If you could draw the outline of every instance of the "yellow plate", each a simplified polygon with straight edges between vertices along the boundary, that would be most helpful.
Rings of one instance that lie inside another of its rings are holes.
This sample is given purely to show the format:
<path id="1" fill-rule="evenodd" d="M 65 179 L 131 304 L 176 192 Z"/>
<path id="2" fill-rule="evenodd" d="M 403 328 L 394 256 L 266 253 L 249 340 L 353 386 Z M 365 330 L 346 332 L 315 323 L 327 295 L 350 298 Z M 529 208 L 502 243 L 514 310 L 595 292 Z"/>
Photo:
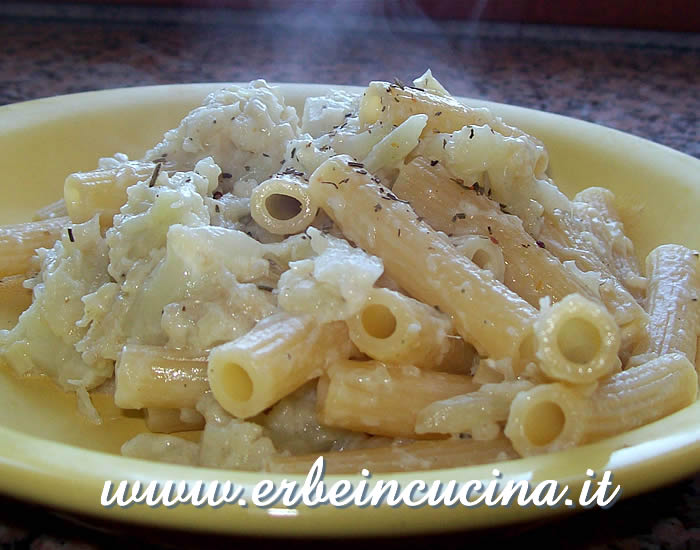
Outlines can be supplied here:
<path id="1" fill-rule="evenodd" d="M 411 509 L 405 506 L 334 509 L 330 506 L 264 509 L 227 505 L 217 509 L 182 506 L 171 509 L 134 506 L 126 509 L 101 507 L 100 498 L 105 480 L 228 479 L 249 489 L 264 477 L 279 482 L 283 476 L 180 467 L 120 457 L 116 453 L 126 438 L 145 429 L 141 419 L 127 416 L 102 399 L 97 403 L 106 421 L 103 427 L 92 426 L 76 412 L 74 396 L 65 395 L 46 380 L 22 380 L 0 367 L 0 492 L 65 510 L 109 520 L 214 533 L 311 536 L 425 533 L 500 525 L 567 512 L 569 508 L 503 507 L 447 507 Z M 61 197 L 64 177 L 72 171 L 95 168 L 97 158 L 121 151 L 137 158 L 206 95 L 222 84 L 200 84 L 111 90 L 44 99 L 0 108 L 1 224 L 29 220 L 34 210 Z M 628 232 L 642 256 L 659 243 L 676 242 L 700 249 L 697 214 L 700 210 L 700 160 L 626 134 L 576 120 L 505 105 L 471 102 L 488 106 L 508 120 L 542 139 L 550 151 L 552 177 L 569 195 L 591 185 L 607 186 L 617 194 Z M 614 481 L 627 497 L 677 480 L 700 469 L 700 402 L 686 409 L 643 428 L 598 443 L 552 455 L 499 463 L 504 479 L 525 479 L 532 483 L 552 479 L 569 485 L 574 496 L 586 479 L 586 469 L 614 472 Z M 403 485 L 412 480 L 493 480 L 491 465 L 413 474 L 391 475 Z M 300 107 L 305 96 L 322 92 L 328 87 L 313 85 L 282 85 L 291 104 Z M 17 318 L 16 304 L 0 304 L 0 327 L 7 328 Z M 328 485 L 340 477 L 327 476 Z"/>

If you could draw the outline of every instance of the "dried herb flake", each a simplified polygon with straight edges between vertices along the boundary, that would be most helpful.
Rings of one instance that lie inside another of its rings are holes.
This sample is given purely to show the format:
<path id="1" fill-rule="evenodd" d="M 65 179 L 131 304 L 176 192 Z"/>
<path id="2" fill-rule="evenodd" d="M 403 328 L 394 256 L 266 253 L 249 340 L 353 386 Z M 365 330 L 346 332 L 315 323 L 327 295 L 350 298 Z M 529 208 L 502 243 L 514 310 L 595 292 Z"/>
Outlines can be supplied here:
<path id="1" fill-rule="evenodd" d="M 160 172 L 162 164 L 158 163 L 154 169 L 149 182 L 149 188 L 151 188 L 154 186 Z"/>

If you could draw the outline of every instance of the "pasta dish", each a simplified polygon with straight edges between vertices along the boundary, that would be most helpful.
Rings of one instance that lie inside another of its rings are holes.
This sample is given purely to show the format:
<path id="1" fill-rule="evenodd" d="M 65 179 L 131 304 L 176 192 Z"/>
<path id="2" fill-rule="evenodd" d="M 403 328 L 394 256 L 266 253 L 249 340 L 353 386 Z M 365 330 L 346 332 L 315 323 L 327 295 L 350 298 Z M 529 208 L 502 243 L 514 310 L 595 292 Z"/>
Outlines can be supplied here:
<path id="1" fill-rule="evenodd" d="M 21 376 L 47 376 L 66 392 L 75 392 L 78 410 L 94 423 L 102 423 L 90 394 L 109 393 L 120 409 L 142 412 L 148 430 L 123 443 L 124 456 L 197 466 L 304 474 L 321 454 L 328 473 L 412 471 L 497 462 L 585 445 L 651 423 L 692 404 L 697 400 L 700 326 L 700 252 L 675 244 L 659 245 L 640 263 L 609 189 L 591 186 L 570 198 L 560 191 L 548 173 L 548 155 L 544 143 L 487 110 L 460 104 L 428 71 L 411 84 L 371 82 L 360 95 L 338 90 L 306 99 L 302 114 L 287 104 L 280 90 L 260 80 L 212 93 L 137 161 L 120 153 L 100 159 L 96 170 L 71 174 L 64 183 L 64 199 L 37 212 L 35 221 L 0 227 L 0 301 L 31 291 L 31 303 L 12 330 L 0 330 L 0 360 Z"/>

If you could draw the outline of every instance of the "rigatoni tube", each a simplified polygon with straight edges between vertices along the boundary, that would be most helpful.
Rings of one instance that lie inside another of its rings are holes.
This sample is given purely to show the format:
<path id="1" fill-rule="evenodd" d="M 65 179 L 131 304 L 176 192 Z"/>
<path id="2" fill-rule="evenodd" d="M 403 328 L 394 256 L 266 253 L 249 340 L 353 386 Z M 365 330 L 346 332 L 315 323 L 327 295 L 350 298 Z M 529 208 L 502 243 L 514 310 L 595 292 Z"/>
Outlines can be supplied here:
<path id="1" fill-rule="evenodd" d="M 500 434 L 500 424 L 508 419 L 511 404 L 518 393 L 533 388 L 533 383 L 523 380 L 515 380 L 492 384 L 485 384 L 476 391 L 432 403 L 420 411 L 417 417 L 416 428 L 416 433 L 469 433 L 474 439 L 493 439 Z"/>
<path id="2" fill-rule="evenodd" d="M 68 217 L 68 214 L 64 198 L 60 200 L 45 206 L 36 211 L 33 217 L 33 221 L 38 221 L 56 218 Z"/>
<path id="3" fill-rule="evenodd" d="M 539 385 L 529 390 L 518 393 L 511 405 L 507 423 L 504 432 L 511 441 L 516 451 L 522 456 L 549 453 L 576 446 L 583 441 L 589 404 L 579 393 L 563 384 L 553 383 Z"/>
<path id="4" fill-rule="evenodd" d="M 620 368 L 620 361 L 617 354 L 620 347 L 620 332 L 612 317 L 602 306 L 591 301 L 578 294 L 572 294 L 556 304 L 542 311 L 534 326 L 536 345 L 536 353 L 541 370 L 550 378 L 576 384 L 587 384 L 605 376 Z"/>
<path id="5" fill-rule="evenodd" d="M 590 398 L 590 409 L 585 424 L 584 442 L 595 441 L 642 426 L 671 414 L 695 402 L 698 390 L 698 378 L 693 364 L 683 354 L 673 353 L 664 355 L 640 365 L 615 374 L 603 381 Z"/>
<path id="6" fill-rule="evenodd" d="M 459 253 L 470 259 L 476 265 L 482 269 L 487 269 L 499 282 L 504 282 L 505 266 L 504 258 L 500 248 L 486 235 L 467 235 L 469 236 L 452 237 L 451 241 Z"/>
<path id="7" fill-rule="evenodd" d="M 304 231 L 314 220 L 317 209 L 308 192 L 307 185 L 301 178 L 291 175 L 279 175 L 264 181 L 253 190 L 250 203 L 251 215 L 257 224 L 270 233 L 281 235 L 295 234 Z"/>
<path id="8" fill-rule="evenodd" d="M 362 126 L 369 126 L 379 121 L 390 126 L 398 126 L 412 116 L 419 114 L 427 115 L 427 124 L 423 131 L 423 135 L 441 132 L 453 132 L 469 125 L 482 125 L 487 124 L 496 131 L 505 136 L 526 136 L 540 143 L 518 128 L 508 125 L 486 108 L 473 108 L 465 105 L 451 97 L 438 95 L 415 88 L 375 81 L 370 83 L 364 94 L 360 106 L 359 116 Z M 546 168 L 546 156 L 542 169 Z"/>
<path id="9" fill-rule="evenodd" d="M 572 201 L 570 211 L 557 211 L 545 214 L 542 229 L 539 238 L 549 251 L 562 262 L 574 261 L 577 269 L 585 273 L 590 272 L 599 274 L 598 291 L 602 302 L 613 317 L 621 330 L 621 355 L 626 359 L 631 353 L 636 353 L 640 344 L 647 336 L 646 327 L 648 320 L 648 315 L 634 297 L 612 273 L 610 267 L 611 261 L 607 255 L 611 250 L 611 244 L 600 236 L 603 224 L 596 216 L 596 210 L 583 203 Z"/>
<path id="10" fill-rule="evenodd" d="M 350 357 L 351 345 L 344 322 L 319 324 L 310 316 L 296 316 L 285 314 L 275 314 L 260 321 L 250 332 L 235 340 L 217 347 L 210 352 L 208 369 L 209 381 L 214 396 L 224 409 L 237 418 L 248 418 L 261 412 L 311 379 L 320 376 L 325 369 L 339 360 Z"/>
<path id="11" fill-rule="evenodd" d="M 454 236 L 453 241 L 468 235 L 486 236 L 493 245 L 501 250 L 505 262 L 503 278 L 495 276 L 534 307 L 539 307 L 539 299 L 549 296 L 555 302 L 574 292 L 579 292 L 590 297 L 596 296 L 589 289 L 531 236 L 524 230 L 522 221 L 516 216 L 502 212 L 498 204 L 484 195 L 481 187 L 463 188 L 441 164 L 432 165 L 428 159 L 417 157 L 403 167 L 392 189 L 398 198 L 409 201 L 416 213 L 420 216 L 434 229 Z M 479 258 L 470 258 L 478 265 L 489 268 L 480 264 Z"/>
<path id="12" fill-rule="evenodd" d="M 661 355 L 674 352 L 682 353 L 692 362 L 696 356 L 698 336 L 700 332 L 700 253 L 682 246 L 670 244 L 660 246 L 651 251 L 646 259 L 646 268 L 649 281 L 647 306 L 650 320 L 647 328 L 649 335 L 649 346 L 646 352 Z"/>
<path id="13" fill-rule="evenodd" d="M 367 251 L 382 259 L 387 273 L 411 296 L 425 303 L 439 307 L 444 312 L 452 316 L 456 331 L 482 354 L 496 358 L 517 357 L 520 344 L 531 327 L 537 312 L 533 307 L 458 252 L 444 235 L 440 235 L 426 224 L 421 222 L 409 204 L 400 200 L 348 156 L 335 156 L 323 163 L 310 177 L 310 191 L 315 200 L 338 225 L 346 236 Z"/>
<path id="14" fill-rule="evenodd" d="M 66 216 L 39 221 L 0 226 L 0 278 L 15 275 L 24 275 L 35 271 L 31 262 L 37 248 L 51 248 L 70 224 L 70 220 Z"/>
<path id="15" fill-rule="evenodd" d="M 116 168 L 106 169 L 100 169 L 88 172 L 80 172 L 69 175 L 66 179 L 64 185 L 64 195 L 67 212 L 74 223 L 82 223 L 92 218 L 95 214 L 99 214 L 102 228 L 111 227 L 114 215 L 119 213 L 121 207 L 126 203 L 127 195 L 126 189 L 130 186 L 157 175 L 160 170 L 160 165 L 146 162 L 128 162 Z"/>
<path id="16" fill-rule="evenodd" d="M 695 402 L 698 390 L 698 378 L 694 367 L 685 356 L 674 352 L 615 374 L 603 380 L 590 395 L 559 383 L 539 385 L 530 390 L 519 393 L 512 403 L 505 433 L 517 451 L 523 456 L 552 452 L 610 437 L 642 426 L 671 414 Z"/>
<path id="17" fill-rule="evenodd" d="M 375 361 L 345 361 L 333 365 L 319 381 L 318 392 L 319 419 L 322 424 L 375 434 L 397 437 L 418 437 L 414 428 L 418 411 L 432 402 L 472 391 L 477 388 L 469 376 L 430 371 L 407 365 L 389 365 Z"/>
<path id="18" fill-rule="evenodd" d="M 632 241 L 625 235 L 622 220 L 615 206 L 615 196 L 612 191 L 599 187 L 590 187 L 581 191 L 575 196 L 574 201 L 585 203 L 595 210 L 603 223 L 590 224 L 591 230 L 598 229 L 603 243 L 607 250 L 607 264 L 614 275 L 641 304 L 644 299 L 648 280 L 642 276 L 634 245 Z M 596 214 L 592 210 L 590 214 Z"/>
<path id="19" fill-rule="evenodd" d="M 397 292 L 384 288 L 377 288 L 370 291 L 367 302 L 357 314 L 347 320 L 350 337 L 358 349 L 374 359 L 396 363 L 410 364 L 423 368 L 433 368 L 438 367 L 451 348 L 451 322 L 447 316 L 438 312 L 433 308 Z"/>
<path id="20" fill-rule="evenodd" d="M 115 403 L 118 407 L 128 409 L 155 408 L 194 408 L 197 402 L 209 388 L 207 377 L 207 357 L 194 357 L 181 351 L 155 346 L 129 344 L 124 347 L 115 366 Z"/>

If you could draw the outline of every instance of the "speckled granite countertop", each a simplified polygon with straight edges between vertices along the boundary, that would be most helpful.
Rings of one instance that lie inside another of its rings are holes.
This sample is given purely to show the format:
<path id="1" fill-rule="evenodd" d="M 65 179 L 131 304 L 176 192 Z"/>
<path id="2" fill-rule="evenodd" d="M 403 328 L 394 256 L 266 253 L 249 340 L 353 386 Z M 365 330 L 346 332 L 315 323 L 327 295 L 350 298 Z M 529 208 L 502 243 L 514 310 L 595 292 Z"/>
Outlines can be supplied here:
<path id="1" fill-rule="evenodd" d="M 371 79 L 385 79 L 396 76 L 406 81 L 430 67 L 453 94 L 515 104 L 584 119 L 635 134 L 699 157 L 698 116 L 700 109 L 700 35 L 482 23 L 468 25 L 449 21 L 422 21 L 414 17 L 397 19 L 344 15 L 320 19 L 316 13 L 265 13 L 216 10 L 139 9 L 69 6 L 51 7 L 9 3 L 0 7 L 0 32 L 4 42 L 0 54 L 0 104 L 65 93 L 124 86 L 209 81 L 242 81 L 263 77 L 270 81 L 362 84 Z"/>
<path id="2" fill-rule="evenodd" d="M 580 118 L 633 133 L 700 158 L 697 115 L 700 108 L 700 35 L 432 21 L 411 17 L 393 18 L 333 16 L 320 20 L 313 12 L 295 14 L 172 9 L 34 5 L 7 2 L 0 5 L 0 104 L 74 92 L 125 86 L 208 81 L 243 81 L 259 77 L 274 81 L 358 84 L 395 75 L 406 80 L 430 67 L 452 93 L 515 104 Z M 542 547 L 641 549 L 653 548 L 700 549 L 700 475 L 667 488 L 622 502 L 608 510 L 598 510 L 528 530 L 507 529 L 499 538 L 518 533 L 517 543 L 531 542 Z M 0 497 L 0 549 L 98 548 L 114 547 L 155 548 L 148 542 L 135 542 L 133 537 L 107 535 L 57 519 L 50 512 Z M 461 546 L 472 540 L 472 534 L 429 539 L 437 547 Z M 398 542 L 402 548 L 424 546 L 427 540 L 413 539 Z M 475 543 L 494 543 L 493 534 L 488 539 L 476 538 Z"/>

